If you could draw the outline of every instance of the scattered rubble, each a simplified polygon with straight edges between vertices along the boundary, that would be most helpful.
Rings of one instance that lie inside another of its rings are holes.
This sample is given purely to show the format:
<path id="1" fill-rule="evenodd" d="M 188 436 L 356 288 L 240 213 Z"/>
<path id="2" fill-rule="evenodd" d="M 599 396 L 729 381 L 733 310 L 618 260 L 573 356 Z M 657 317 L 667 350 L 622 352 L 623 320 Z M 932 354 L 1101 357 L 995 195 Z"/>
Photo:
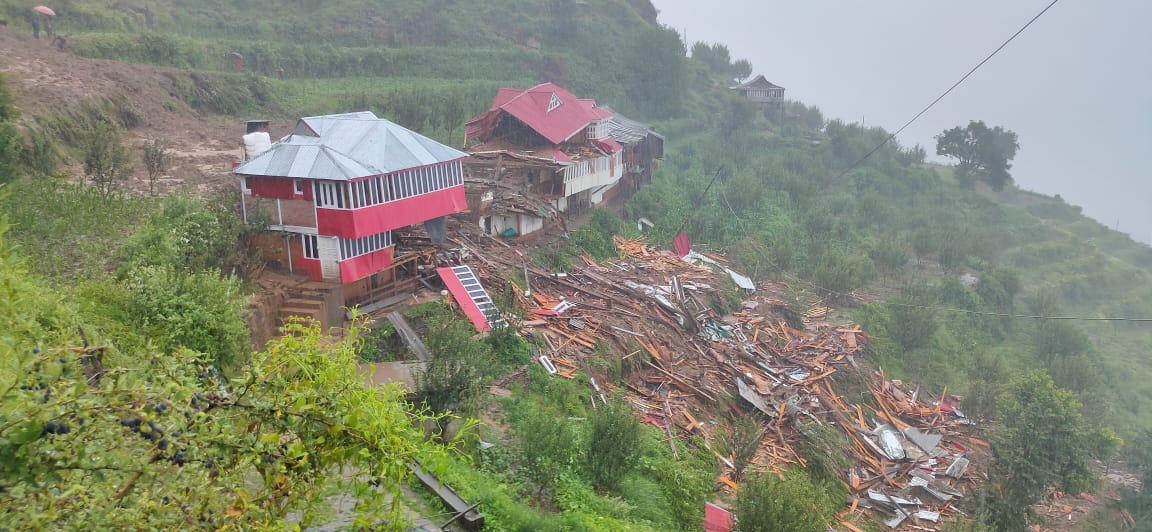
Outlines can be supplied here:
<path id="1" fill-rule="evenodd" d="M 638 418 L 673 433 L 700 436 L 726 466 L 717 483 L 722 490 L 738 490 L 732 458 L 723 456 L 716 440 L 730 420 L 759 409 L 766 425 L 760 450 L 748 468 L 777 474 L 806 461 L 797 449 L 808 425 L 836 426 L 851 455 L 851 467 L 840 473 L 852 495 L 841 518 L 844 527 L 851 530 L 870 512 L 896 530 L 934 530 L 943 519 L 966 515 L 956 507 L 976 482 L 972 470 L 988 452 L 988 444 L 977 435 L 973 423 L 957 407 L 959 399 L 944 392 L 938 395 L 888 379 L 879 371 L 869 374 L 856 363 L 869 339 L 858 325 L 827 323 L 830 308 L 817 306 L 793 314 L 804 318 L 802 329 L 787 323 L 786 286 L 773 281 L 758 285 L 729 267 L 723 256 L 693 252 L 684 259 L 640 241 L 614 238 L 621 258 L 598 262 L 586 256 L 568 272 L 553 273 L 529 266 L 521 253 L 486 235 L 462 236 L 455 242 L 489 291 L 509 286 L 522 320 L 507 319 L 538 349 L 538 362 L 557 378 L 573 378 L 586 373 L 592 386 L 587 397 L 593 407 L 606 402 L 608 393 L 621 392 L 632 402 Z M 594 375 L 589 362 L 615 357 L 627 369 L 621 390 Z M 863 396 L 849 400 L 838 395 L 830 380 L 839 371 L 849 371 L 868 387 Z M 505 272 L 522 272 L 529 280 L 529 291 L 517 285 Z M 740 298 L 739 310 L 725 311 L 725 299 Z"/>

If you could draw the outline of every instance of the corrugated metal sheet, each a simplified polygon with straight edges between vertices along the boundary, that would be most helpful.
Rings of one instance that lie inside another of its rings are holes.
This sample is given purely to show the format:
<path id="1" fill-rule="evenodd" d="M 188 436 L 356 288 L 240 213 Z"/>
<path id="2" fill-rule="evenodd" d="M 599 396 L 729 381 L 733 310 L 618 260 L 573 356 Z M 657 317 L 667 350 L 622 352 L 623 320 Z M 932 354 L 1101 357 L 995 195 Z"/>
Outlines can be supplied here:
<path id="1" fill-rule="evenodd" d="M 664 140 L 664 137 L 656 132 L 648 125 L 631 119 L 620 114 L 607 106 L 600 107 L 614 115 L 609 121 L 609 130 L 611 137 L 622 144 L 627 145 L 634 144 L 643 141 L 649 134 Z"/>
<path id="2" fill-rule="evenodd" d="M 235 173 L 245 175 L 316 179 L 343 181 L 363 177 L 378 175 L 460 159 L 468 155 L 365 111 L 361 112 L 301 118 L 292 134 L 275 143 L 270 150 L 235 169 Z"/>

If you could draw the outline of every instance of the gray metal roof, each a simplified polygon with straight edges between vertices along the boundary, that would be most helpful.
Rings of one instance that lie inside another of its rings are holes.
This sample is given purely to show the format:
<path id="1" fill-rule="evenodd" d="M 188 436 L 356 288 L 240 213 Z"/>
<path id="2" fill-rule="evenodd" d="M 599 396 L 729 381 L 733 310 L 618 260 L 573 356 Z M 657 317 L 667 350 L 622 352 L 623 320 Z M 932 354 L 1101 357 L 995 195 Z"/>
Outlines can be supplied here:
<path id="1" fill-rule="evenodd" d="M 626 117 L 606 106 L 600 106 L 604 109 L 610 111 L 613 115 L 608 121 L 608 127 L 611 137 L 621 144 L 633 144 L 644 140 L 650 134 L 658 137 L 664 140 L 664 137 L 652 130 L 650 126 Z"/>
<path id="2" fill-rule="evenodd" d="M 245 175 L 319 179 L 341 181 L 383 174 L 460 159 L 468 155 L 365 111 L 360 112 L 300 118 L 293 133 L 272 145 L 271 149 L 236 168 L 234 173 Z"/>

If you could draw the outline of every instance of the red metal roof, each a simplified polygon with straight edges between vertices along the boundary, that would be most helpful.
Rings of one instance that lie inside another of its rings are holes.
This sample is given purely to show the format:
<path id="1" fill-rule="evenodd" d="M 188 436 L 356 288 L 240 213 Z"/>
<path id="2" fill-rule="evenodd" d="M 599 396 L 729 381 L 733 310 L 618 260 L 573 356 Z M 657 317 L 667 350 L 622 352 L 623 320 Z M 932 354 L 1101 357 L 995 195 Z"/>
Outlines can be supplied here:
<path id="1" fill-rule="evenodd" d="M 440 267 L 436 270 L 446 287 L 462 310 L 479 332 L 487 332 L 491 330 L 488 319 L 476 303 L 451 267 Z"/>
<path id="2" fill-rule="evenodd" d="M 730 532 L 734 525 L 734 519 L 731 513 L 724 509 L 707 502 L 705 505 L 705 516 L 703 523 L 705 532 Z"/>
<path id="3" fill-rule="evenodd" d="M 493 101 L 492 108 L 469 120 L 466 124 L 469 136 L 475 136 L 483 131 L 491 131 L 499 121 L 494 118 L 502 112 L 511 115 L 550 141 L 556 144 L 562 143 L 588 126 L 592 121 L 612 117 L 611 112 L 595 106 L 595 101 L 591 99 L 580 99 L 561 87 L 552 83 L 544 83 L 528 89 L 501 88 Z M 554 95 L 560 101 L 559 106 L 549 110 Z"/>
<path id="4" fill-rule="evenodd" d="M 558 148 L 552 148 L 551 153 L 552 157 L 555 161 L 562 162 L 572 162 L 572 158 L 570 157 Z"/>
<path id="5" fill-rule="evenodd" d="M 622 150 L 623 146 L 615 140 L 611 138 L 605 138 L 603 139 L 596 139 L 592 140 L 592 143 L 605 152 L 609 154 L 613 154 Z"/>

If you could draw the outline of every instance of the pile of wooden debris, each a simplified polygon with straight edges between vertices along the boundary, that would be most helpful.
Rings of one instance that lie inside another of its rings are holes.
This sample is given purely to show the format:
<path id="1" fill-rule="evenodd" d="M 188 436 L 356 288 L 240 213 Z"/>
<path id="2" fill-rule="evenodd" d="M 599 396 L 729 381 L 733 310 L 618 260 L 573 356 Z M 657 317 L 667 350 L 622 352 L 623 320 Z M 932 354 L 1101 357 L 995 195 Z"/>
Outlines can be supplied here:
<path id="1" fill-rule="evenodd" d="M 945 518 L 964 515 L 956 504 L 972 491 L 972 462 L 986 455 L 987 443 L 978 437 L 973 423 L 958 408 L 958 398 L 942 393 L 938 395 L 885 378 L 881 372 L 869 372 L 856 363 L 869 339 L 858 325 L 825 322 L 831 309 L 819 305 L 787 311 L 785 285 L 776 281 L 760 285 L 728 267 L 724 256 L 692 252 L 683 258 L 636 240 L 614 239 L 620 258 L 598 262 L 587 256 L 569 272 L 550 272 L 529 266 L 523 253 L 489 237 L 465 238 L 460 249 L 488 287 L 512 289 L 520 316 L 507 317 L 538 350 L 537 361 L 558 378 L 575 378 L 581 373 L 588 375 L 590 404 L 604 403 L 610 393 L 624 393 L 633 404 L 638 418 L 677 435 L 699 435 L 726 466 L 717 487 L 738 490 L 732 457 L 723 455 L 715 443 L 733 419 L 759 411 L 764 426 L 761 448 L 748 468 L 778 474 L 805 461 L 796 448 L 811 424 L 836 427 L 853 462 L 841 474 L 852 495 L 841 524 L 852 531 L 868 511 L 878 513 L 892 529 L 932 530 Z M 843 370 L 868 387 L 854 402 L 838 395 L 831 381 Z M 613 356 L 625 369 L 618 388 L 589 365 Z M 510 282 L 509 271 L 528 279 L 528 287 Z M 677 438 L 668 438 L 674 450 Z"/>

